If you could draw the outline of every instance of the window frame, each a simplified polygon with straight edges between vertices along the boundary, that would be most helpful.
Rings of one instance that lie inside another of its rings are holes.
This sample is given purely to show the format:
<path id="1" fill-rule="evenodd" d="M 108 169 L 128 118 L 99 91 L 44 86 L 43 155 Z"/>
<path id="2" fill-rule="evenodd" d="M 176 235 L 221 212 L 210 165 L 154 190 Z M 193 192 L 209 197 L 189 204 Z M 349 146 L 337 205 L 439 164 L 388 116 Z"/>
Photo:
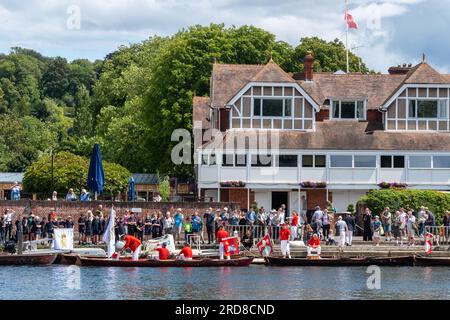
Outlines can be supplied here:
<path id="1" fill-rule="evenodd" d="M 320 168 L 327 168 L 327 158 L 326 154 L 301 154 L 301 166 L 300 166 L 302 169 L 307 168 L 305 169 Z M 309 166 L 305 167 L 303 157 L 305 157 L 306 156 L 311 156 L 312 158 L 312 166 Z M 324 161 L 324 166 L 317 166 L 317 157 L 324 157 L 325 163 Z"/>
<path id="2" fill-rule="evenodd" d="M 330 116 L 330 120 L 348 120 L 363 121 L 367 120 L 367 99 L 361 100 L 331 100 L 330 98 L 330 107 L 331 109 L 329 114 Z M 354 103 L 354 118 L 342 118 L 342 103 Z M 358 106 L 361 102 L 362 104 L 362 117 L 358 117 Z M 335 103 L 338 103 L 339 111 L 339 117 L 335 117 Z"/>
<path id="3" fill-rule="evenodd" d="M 404 155 L 393 155 L 384 154 L 380 155 L 380 163 L 379 168 L 382 169 L 405 169 L 406 167 L 406 156 Z M 385 157 L 389 157 L 390 159 L 390 167 L 383 167 L 382 164 L 382 158 Z M 403 158 L 403 165 L 404 166 L 400 167 L 395 166 L 395 158 L 397 158 L 399 157 Z"/>
<path id="4" fill-rule="evenodd" d="M 449 106 L 449 102 L 448 98 L 443 98 L 435 97 L 431 98 L 421 97 L 411 97 L 407 99 L 407 113 L 408 111 L 407 119 L 414 120 L 440 120 L 449 119 L 449 112 L 448 110 Z M 418 107 L 419 109 L 418 102 L 421 101 L 435 101 L 437 105 L 436 117 L 419 117 L 418 113 Z M 414 115 L 411 115 L 411 102 L 414 102 Z M 443 110 L 445 111 L 445 115 L 441 116 Z"/>
<path id="5" fill-rule="evenodd" d="M 334 154 L 330 155 L 329 168 L 332 169 L 354 169 L 354 157 L 353 155 L 345 154 Z M 333 166 L 332 162 L 332 158 L 334 157 L 350 157 L 351 159 L 351 165 L 349 166 Z"/>
<path id="6" fill-rule="evenodd" d="M 433 156 L 431 155 L 409 155 L 408 160 L 408 169 L 429 169 L 433 169 Z M 411 164 L 411 159 L 413 158 L 417 158 L 419 157 L 423 157 L 430 158 L 430 166 L 428 167 L 413 167 Z"/>
<path id="7" fill-rule="evenodd" d="M 294 118 L 293 113 L 294 115 L 293 105 L 294 107 L 294 99 L 293 97 L 289 97 L 281 96 L 283 97 L 257 96 L 252 96 L 252 101 L 251 106 L 252 108 L 251 112 L 252 118 L 263 119 L 290 119 Z M 282 115 L 280 116 L 268 116 L 264 115 L 264 100 L 282 100 Z M 286 116 L 286 101 L 290 101 L 290 115 Z M 260 100 L 259 107 L 259 115 L 255 115 L 256 106 L 255 102 L 256 100 Z"/>
<path id="8" fill-rule="evenodd" d="M 280 154 L 276 156 L 276 166 L 280 168 L 297 168 L 299 167 L 298 163 L 299 159 L 299 155 L 297 154 Z M 295 166 L 293 165 L 287 165 L 281 166 L 280 157 L 295 157 L 296 161 L 295 162 Z"/>

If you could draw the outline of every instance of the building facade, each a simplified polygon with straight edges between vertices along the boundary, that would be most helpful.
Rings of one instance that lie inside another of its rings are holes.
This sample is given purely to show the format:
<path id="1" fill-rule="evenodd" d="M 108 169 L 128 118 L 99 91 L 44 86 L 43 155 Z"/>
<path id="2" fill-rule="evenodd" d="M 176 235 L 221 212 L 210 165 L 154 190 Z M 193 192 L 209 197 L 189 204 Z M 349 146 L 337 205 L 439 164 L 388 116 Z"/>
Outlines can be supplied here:
<path id="1" fill-rule="evenodd" d="M 271 60 L 265 65 L 236 65 L 214 64 L 212 72 L 210 97 L 195 97 L 193 103 L 194 128 L 202 129 L 202 140 L 196 144 L 196 171 L 199 191 L 202 197 L 209 200 L 238 202 L 246 209 L 254 202 L 267 209 L 276 208 L 284 203 L 291 210 L 312 210 L 316 205 L 325 206 L 327 200 L 331 200 L 339 212 L 346 211 L 348 205 L 353 204 L 370 190 L 379 188 L 388 183 L 416 189 L 450 190 L 450 75 L 440 74 L 424 60 L 416 66 L 406 65 L 390 68 L 388 74 L 369 74 L 319 73 L 313 72 L 314 56 L 309 52 L 304 60 L 304 73 L 287 73 Z"/>

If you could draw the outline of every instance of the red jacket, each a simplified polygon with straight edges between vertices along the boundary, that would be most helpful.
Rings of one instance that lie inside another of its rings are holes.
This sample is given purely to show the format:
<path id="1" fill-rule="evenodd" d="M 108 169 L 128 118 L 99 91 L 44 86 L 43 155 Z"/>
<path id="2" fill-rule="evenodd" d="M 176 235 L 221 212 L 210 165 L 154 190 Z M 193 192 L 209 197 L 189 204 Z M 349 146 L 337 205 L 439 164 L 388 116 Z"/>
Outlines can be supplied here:
<path id="1" fill-rule="evenodd" d="M 180 252 L 180 254 L 183 254 L 185 258 L 192 258 L 193 255 L 192 250 L 189 246 L 185 246 Z"/>
<path id="2" fill-rule="evenodd" d="M 294 215 L 292 219 L 292 226 L 296 226 L 295 227 L 298 225 L 299 217 L 296 215 Z"/>
<path id="3" fill-rule="evenodd" d="M 141 241 L 138 239 L 130 235 L 127 235 L 122 239 L 126 242 L 124 248 L 122 249 L 123 251 L 129 248 L 133 253 L 141 244 Z"/>
<path id="4" fill-rule="evenodd" d="M 154 250 L 159 252 L 159 260 L 168 260 L 168 259 L 170 255 L 170 253 L 168 249 L 164 247 L 159 247 L 161 248 L 157 248 Z"/>
<path id="5" fill-rule="evenodd" d="M 312 247 L 316 247 L 320 246 L 320 240 L 319 238 L 313 239 L 315 238 L 311 238 L 308 242 L 308 246 Z"/>
<path id="6" fill-rule="evenodd" d="M 218 231 L 216 236 L 217 238 L 218 243 L 221 243 L 222 241 L 222 239 L 229 237 L 229 236 L 228 232 L 222 229 Z"/>
<path id="7" fill-rule="evenodd" d="M 290 230 L 287 228 L 283 227 L 280 231 L 280 240 L 289 240 L 289 238 L 291 234 Z"/>

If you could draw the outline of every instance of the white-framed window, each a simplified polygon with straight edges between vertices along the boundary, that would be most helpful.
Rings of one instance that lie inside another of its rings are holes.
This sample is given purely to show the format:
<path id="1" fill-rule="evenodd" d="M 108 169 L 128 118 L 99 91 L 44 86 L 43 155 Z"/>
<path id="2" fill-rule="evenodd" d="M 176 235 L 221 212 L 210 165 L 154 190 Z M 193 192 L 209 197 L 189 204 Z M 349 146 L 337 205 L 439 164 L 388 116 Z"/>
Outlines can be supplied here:
<path id="1" fill-rule="evenodd" d="M 405 156 L 400 156 L 394 155 L 396 156 L 390 155 L 381 155 L 380 158 L 380 167 L 383 168 L 405 168 Z"/>
<path id="2" fill-rule="evenodd" d="M 432 157 L 430 156 L 425 156 L 419 155 L 421 156 L 409 156 L 409 168 L 416 169 L 432 168 Z"/>
<path id="3" fill-rule="evenodd" d="M 440 119 L 444 119 L 448 118 L 448 99 L 408 99 L 408 117 L 411 119 L 434 119 L 438 118 Z"/>
<path id="4" fill-rule="evenodd" d="M 351 155 L 331 155 L 330 158 L 330 167 L 333 168 L 353 168 L 353 156 Z"/>
<path id="5" fill-rule="evenodd" d="M 217 158 L 215 154 L 214 153 L 212 154 L 203 154 L 201 159 L 203 167 L 204 166 L 213 166 L 217 164 L 216 158 Z"/>
<path id="6" fill-rule="evenodd" d="M 325 168 L 326 166 L 326 156 L 324 155 L 302 155 L 302 167 L 305 168 Z"/>
<path id="7" fill-rule="evenodd" d="M 357 168 L 376 168 L 376 156 L 372 155 L 355 155 L 354 158 L 354 167 Z"/>
<path id="8" fill-rule="evenodd" d="M 292 98 L 253 98 L 253 116 L 256 117 L 271 117 L 269 118 L 276 117 L 292 117 L 292 104 L 293 106 Z"/>
<path id="9" fill-rule="evenodd" d="M 350 119 L 365 120 L 366 118 L 365 105 L 365 101 L 332 101 L 332 105 L 331 116 L 332 119 Z"/>
<path id="10" fill-rule="evenodd" d="M 233 154 L 227 153 L 229 154 L 223 154 L 222 157 L 222 166 L 225 167 L 246 167 L 247 165 L 247 155 L 242 153 L 238 154 Z"/>
<path id="11" fill-rule="evenodd" d="M 450 156 L 434 156 L 433 159 L 433 168 L 442 169 L 450 169 Z"/>

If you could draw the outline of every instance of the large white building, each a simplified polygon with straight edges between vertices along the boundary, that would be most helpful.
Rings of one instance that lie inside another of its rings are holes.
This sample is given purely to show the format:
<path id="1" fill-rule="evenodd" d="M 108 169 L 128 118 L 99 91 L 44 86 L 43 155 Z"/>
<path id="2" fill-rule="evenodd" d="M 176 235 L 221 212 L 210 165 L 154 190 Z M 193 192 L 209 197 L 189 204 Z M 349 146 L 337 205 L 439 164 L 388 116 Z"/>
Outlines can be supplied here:
<path id="1" fill-rule="evenodd" d="M 353 204 L 371 189 L 378 189 L 381 182 L 407 184 L 408 188 L 450 190 L 450 75 L 439 73 L 424 60 L 416 66 L 406 65 L 390 68 L 388 74 L 313 73 L 313 56 L 309 52 L 304 60 L 304 73 L 288 74 L 272 61 L 265 65 L 237 65 L 213 64 L 210 97 L 195 97 L 193 104 L 193 123 L 202 124 L 203 129 L 219 129 L 223 136 L 211 141 L 206 136 L 196 149 L 198 158 L 197 173 L 198 187 L 203 197 L 217 201 L 236 201 L 245 209 L 255 201 L 267 209 L 276 208 L 285 202 L 290 210 L 312 210 L 316 205 L 325 206 L 327 198 L 333 202 L 338 211 L 346 211 L 348 204 Z M 260 153 L 272 156 L 258 157 Z"/>

